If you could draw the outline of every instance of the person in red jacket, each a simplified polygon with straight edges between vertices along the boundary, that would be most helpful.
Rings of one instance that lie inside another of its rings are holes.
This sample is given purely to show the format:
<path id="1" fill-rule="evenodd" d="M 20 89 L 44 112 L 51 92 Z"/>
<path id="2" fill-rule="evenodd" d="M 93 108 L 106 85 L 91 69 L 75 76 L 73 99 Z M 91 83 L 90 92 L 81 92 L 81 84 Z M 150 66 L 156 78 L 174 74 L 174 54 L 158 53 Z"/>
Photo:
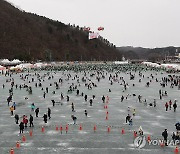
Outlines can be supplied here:
<path id="1" fill-rule="evenodd" d="M 165 106 L 167 112 L 168 109 L 168 105 L 169 106 L 167 102 L 166 102 Z"/>
<path id="2" fill-rule="evenodd" d="M 23 118 L 23 122 L 25 126 L 26 129 L 27 127 L 28 121 L 27 116 L 24 115 Z"/>
<path id="3" fill-rule="evenodd" d="M 169 103 L 169 107 L 171 111 L 172 104 L 172 101 L 170 99 Z"/>

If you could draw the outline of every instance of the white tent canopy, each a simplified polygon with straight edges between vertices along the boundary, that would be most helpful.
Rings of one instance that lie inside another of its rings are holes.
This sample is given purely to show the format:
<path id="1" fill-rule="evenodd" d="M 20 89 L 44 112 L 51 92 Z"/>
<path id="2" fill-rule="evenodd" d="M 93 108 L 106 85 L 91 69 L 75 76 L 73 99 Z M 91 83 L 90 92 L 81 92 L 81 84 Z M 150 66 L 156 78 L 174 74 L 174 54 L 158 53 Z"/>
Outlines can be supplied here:
<path id="1" fill-rule="evenodd" d="M 20 64 L 14 67 L 19 69 L 28 68 L 26 69 L 30 68 L 28 69 L 33 68 L 33 64 L 29 63 L 23 63 L 25 64 Z"/>
<path id="2" fill-rule="evenodd" d="M 128 61 L 115 61 L 114 64 L 128 64 Z"/>
<path id="3" fill-rule="evenodd" d="M 12 64 L 17 64 L 21 63 L 21 61 L 17 59 L 13 59 L 15 60 L 11 61 Z"/>
<path id="4" fill-rule="evenodd" d="M 156 63 L 148 62 L 142 62 L 142 64 L 153 67 L 159 67 L 169 69 L 180 70 L 180 64 L 162 64 L 160 65 Z"/>
<path id="5" fill-rule="evenodd" d="M 0 62 L 4 64 L 9 64 L 11 62 L 7 59 L 4 59 Z"/>

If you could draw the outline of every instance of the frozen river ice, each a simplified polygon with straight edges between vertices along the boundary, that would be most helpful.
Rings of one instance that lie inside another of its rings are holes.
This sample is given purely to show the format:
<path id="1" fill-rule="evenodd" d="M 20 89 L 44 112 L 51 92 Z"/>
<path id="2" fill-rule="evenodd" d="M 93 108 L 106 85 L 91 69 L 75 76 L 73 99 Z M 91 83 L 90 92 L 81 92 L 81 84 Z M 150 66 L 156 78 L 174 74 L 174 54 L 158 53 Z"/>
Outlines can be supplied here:
<path id="1" fill-rule="evenodd" d="M 162 139 L 161 133 L 167 127 L 169 135 L 167 139 L 171 139 L 172 132 L 176 131 L 174 124 L 180 120 L 180 109 L 179 105 L 180 95 L 180 91 L 177 87 L 171 88 L 169 83 L 164 89 L 160 85 L 160 81 L 163 76 L 167 78 L 168 74 L 164 72 L 163 73 L 152 71 L 143 72 L 144 78 L 141 77 L 142 82 L 138 82 L 140 78 L 137 72 L 131 72 L 136 75 L 134 80 L 130 80 L 129 73 L 119 73 L 118 78 L 123 76 L 128 85 L 126 91 L 121 84 L 122 80 L 115 82 L 111 85 L 108 79 L 110 72 L 104 72 L 105 78 L 101 78 L 100 83 L 96 79 L 96 75 L 91 77 L 90 75 L 92 72 L 87 73 L 86 77 L 98 85 L 90 90 L 85 86 L 81 79 L 84 75 L 84 72 L 75 73 L 72 71 L 62 72 L 62 71 L 49 73 L 55 77 L 49 80 L 47 75 L 42 82 L 42 87 L 34 87 L 37 80 L 36 76 L 34 76 L 35 72 L 30 72 L 27 80 L 23 80 L 19 77 L 21 73 L 11 75 L 17 85 L 24 84 L 31 86 L 33 91 L 31 96 L 26 90 L 26 88 L 19 89 L 14 88 L 13 101 L 16 101 L 17 107 L 14 113 L 19 115 L 21 120 L 23 115 L 29 116 L 31 113 L 34 117 L 33 137 L 29 136 L 30 127 L 25 130 L 26 142 L 21 141 L 22 135 L 19 134 L 19 125 L 15 124 L 14 116 L 10 116 L 10 111 L 6 100 L 9 95 L 10 83 L 5 81 L 11 77 L 8 76 L 0 75 L 0 140 L 0 154 L 8 154 L 10 149 L 14 147 L 15 154 L 57 154 L 61 153 L 65 154 L 74 153 L 80 154 L 83 153 L 101 153 L 106 154 L 110 153 L 114 154 L 118 153 L 127 154 L 131 153 L 136 154 L 170 154 L 174 153 L 175 146 L 171 145 L 167 147 L 160 147 L 160 145 L 147 145 L 141 149 L 134 147 L 133 141 L 134 141 L 133 131 L 138 130 L 139 126 L 142 126 L 145 136 L 150 135 L 152 139 Z M 66 92 L 72 83 L 77 86 L 80 92 L 88 95 L 88 101 L 86 102 L 82 96 L 76 96 L 76 90 L 70 94 Z M 177 98 L 178 107 L 176 113 L 171 110 L 165 111 L 165 103 L 170 100 L 174 101 Z M 133 127 L 125 123 L 125 118 L 128 113 L 127 108 L 131 107 L 131 116 L 134 108 L 136 110 L 136 114 L 133 118 Z M 46 113 L 48 107 L 51 108 L 52 114 L 50 119 L 45 125 L 42 117 L 44 113 Z M 143 102 L 139 103 L 137 95 L 142 95 L 142 100 L 146 99 L 148 104 L 153 102 L 153 99 L 156 99 L 157 105 L 156 107 L 151 107 Z M 35 102 L 35 106 L 40 108 L 39 118 L 35 118 L 35 113 L 31 111 L 30 105 Z M 104 104 L 101 99 L 103 95 L 105 96 L 109 96 L 109 102 L 107 105 L 108 109 L 104 109 Z M 63 78 L 63 83 L 58 90 L 54 87 L 54 82 L 58 82 L 59 78 Z M 168 91 L 168 96 L 164 96 L 160 101 L 159 96 L 159 90 Z M 71 117 L 73 113 L 77 118 L 77 124 L 74 126 Z M 51 101 L 53 99 L 64 104 L 56 104 L 53 108 Z M 97 96 L 93 100 L 93 105 L 89 106 L 89 100 L 93 95 Z M 42 97 L 46 87 L 49 87 L 49 91 L 46 95 L 45 99 Z M 75 105 L 75 112 L 71 112 L 71 105 L 72 101 Z M 121 95 L 126 96 L 129 94 L 128 98 L 121 102 Z M 19 149 L 16 148 L 16 143 L 19 139 L 21 148 Z M 56 125 L 60 129 L 61 124 L 63 128 L 62 135 L 60 130 L 56 131 Z M 77 78 L 73 79 L 76 74 L 79 77 L 80 87 L 77 82 Z M 66 95 L 70 95 L 70 101 L 66 102 Z M 66 134 L 64 129 L 68 123 L 68 133 Z M 88 117 L 85 117 L 84 110 L 88 110 Z M 148 81 L 152 80 L 149 87 L 145 86 Z M 61 91 L 65 97 L 62 101 L 60 95 Z M 42 71 L 38 73 L 42 76 L 47 71 Z M 44 126 L 45 132 L 41 132 L 41 127 Z M 71 77 L 67 80 L 67 74 L 70 73 Z M 125 129 L 125 134 L 121 134 L 122 129 Z M 154 75 L 154 80 L 149 76 L 152 74 Z M 108 110 L 108 121 L 106 118 L 106 113 Z M 94 125 L 96 125 L 97 130 L 94 132 Z M 32 78 L 34 78 L 35 82 L 30 82 Z M 5 89 L 1 88 L 3 84 L 5 84 Z M 156 77 L 159 81 L 159 82 L 154 81 Z M 82 125 L 82 130 L 79 130 L 80 125 Z M 110 132 L 107 131 L 109 125 Z M 52 94 L 55 89 L 56 93 Z M 110 73 L 114 75 L 114 71 Z M 51 82 L 53 86 L 49 86 Z M 111 92 L 107 91 L 111 88 Z M 131 95 L 136 93 L 136 96 Z M 29 73 L 22 73 L 25 75 Z"/>

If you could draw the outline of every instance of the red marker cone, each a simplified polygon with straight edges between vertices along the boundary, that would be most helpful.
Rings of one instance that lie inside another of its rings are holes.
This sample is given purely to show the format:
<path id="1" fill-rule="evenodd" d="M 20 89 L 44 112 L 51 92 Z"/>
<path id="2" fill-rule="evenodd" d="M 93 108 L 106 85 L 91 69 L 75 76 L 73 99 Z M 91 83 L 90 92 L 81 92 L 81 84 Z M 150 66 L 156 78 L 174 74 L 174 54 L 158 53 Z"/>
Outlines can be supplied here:
<path id="1" fill-rule="evenodd" d="M 30 130 L 29 135 L 32 136 L 32 132 L 33 134 L 32 130 Z"/>
<path id="2" fill-rule="evenodd" d="M 106 109 L 108 109 L 108 106 L 106 104 Z"/>
<path id="3" fill-rule="evenodd" d="M 179 152 L 179 150 L 177 146 L 174 151 L 175 154 L 178 154 Z"/>
<path id="4" fill-rule="evenodd" d="M 147 140 L 149 143 L 151 140 L 151 139 L 150 135 L 148 135 Z"/>
<path id="5" fill-rule="evenodd" d="M 80 124 L 79 130 L 82 130 L 82 125 Z"/>
<path id="6" fill-rule="evenodd" d="M 121 133 L 121 134 L 125 134 L 125 131 L 123 127 Z"/>
<path id="7" fill-rule="evenodd" d="M 94 132 L 95 132 L 97 128 L 96 129 L 96 125 L 94 125 Z"/>
<path id="8" fill-rule="evenodd" d="M 106 106 L 104 104 L 104 109 L 106 109 Z"/>
<path id="9" fill-rule="evenodd" d="M 14 149 L 12 148 L 11 147 L 10 154 L 14 154 Z"/>
<path id="10" fill-rule="evenodd" d="M 59 130 L 57 125 L 56 127 L 56 131 L 58 131 Z"/>
<path id="11" fill-rule="evenodd" d="M 44 126 L 42 126 L 41 131 L 43 134 L 45 130 Z"/>
<path id="12" fill-rule="evenodd" d="M 26 140 L 26 138 L 24 134 L 22 137 L 22 141 L 25 142 Z"/>
<path id="13" fill-rule="evenodd" d="M 160 144 L 161 147 L 164 147 L 165 145 L 163 141 L 161 141 Z"/>
<path id="14" fill-rule="evenodd" d="M 20 148 L 20 144 L 19 140 L 16 144 L 16 148 L 19 149 Z"/>
<path id="15" fill-rule="evenodd" d="M 110 113 L 107 111 L 106 114 L 107 115 Z"/>
<path id="16" fill-rule="evenodd" d="M 135 130 L 134 132 L 133 135 L 134 133 L 134 138 L 138 137 L 137 136 L 137 132 Z"/>
<path id="17" fill-rule="evenodd" d="M 68 131 L 68 125 L 66 125 L 66 129 L 65 127 L 66 130 L 66 134 Z"/>
<path id="18" fill-rule="evenodd" d="M 108 116 L 106 114 L 106 120 L 108 120 Z"/>
<path id="19" fill-rule="evenodd" d="M 110 133 L 110 129 L 111 130 L 109 126 L 108 125 L 107 132 Z"/>

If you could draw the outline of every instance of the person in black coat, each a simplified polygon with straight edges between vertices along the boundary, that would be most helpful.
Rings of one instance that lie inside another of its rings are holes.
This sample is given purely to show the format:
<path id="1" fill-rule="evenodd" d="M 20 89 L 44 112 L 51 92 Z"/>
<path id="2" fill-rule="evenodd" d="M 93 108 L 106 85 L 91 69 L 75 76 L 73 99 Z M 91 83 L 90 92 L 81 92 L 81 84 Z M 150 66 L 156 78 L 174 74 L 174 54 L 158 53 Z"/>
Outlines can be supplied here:
<path id="1" fill-rule="evenodd" d="M 36 108 L 35 113 L 36 113 L 36 117 L 38 117 L 39 112 L 39 108 Z"/>
<path id="2" fill-rule="evenodd" d="M 71 115 L 71 117 L 74 122 L 75 125 L 76 123 L 77 117 L 76 117 L 73 115 Z"/>
<path id="3" fill-rule="evenodd" d="M 45 113 L 43 117 L 44 118 L 44 122 L 47 123 L 47 114 Z"/>
<path id="4" fill-rule="evenodd" d="M 162 133 L 163 138 L 164 136 L 165 145 L 168 146 L 167 143 L 167 141 L 168 133 L 166 128 Z"/>
<path id="5" fill-rule="evenodd" d="M 176 111 L 177 105 L 176 101 L 173 105 L 174 111 L 175 113 Z"/>
<path id="6" fill-rule="evenodd" d="M 51 116 L 51 110 L 52 109 L 48 108 L 48 117 L 50 120 Z"/>
<path id="7" fill-rule="evenodd" d="M 54 107 L 55 105 L 55 101 L 53 100 L 51 100 L 53 104 Z"/>
<path id="8" fill-rule="evenodd" d="M 33 122 L 33 116 L 31 114 L 29 120 L 30 124 L 30 128 L 31 126 L 34 127 Z"/>
<path id="9" fill-rule="evenodd" d="M 18 114 L 15 114 L 15 120 L 16 124 L 18 124 L 19 118 Z"/>
<path id="10" fill-rule="evenodd" d="M 20 130 L 20 134 L 23 133 L 24 129 L 24 123 L 22 121 L 19 126 Z"/>

